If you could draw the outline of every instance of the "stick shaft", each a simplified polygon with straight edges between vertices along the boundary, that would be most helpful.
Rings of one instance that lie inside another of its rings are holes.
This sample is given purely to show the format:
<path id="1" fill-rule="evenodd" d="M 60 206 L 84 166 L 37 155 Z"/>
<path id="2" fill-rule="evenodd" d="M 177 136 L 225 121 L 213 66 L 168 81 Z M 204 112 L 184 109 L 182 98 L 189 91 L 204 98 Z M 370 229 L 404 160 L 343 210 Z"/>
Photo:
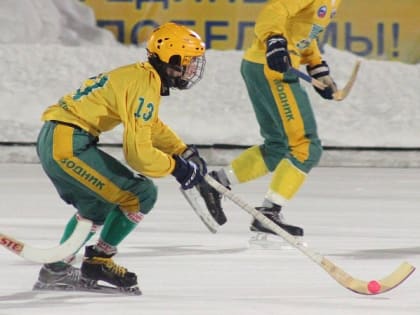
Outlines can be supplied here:
<path id="1" fill-rule="evenodd" d="M 295 68 L 291 67 L 288 71 L 292 73 L 305 81 L 322 90 L 326 88 L 326 85 L 320 81 L 316 79 L 315 79 L 301 71 Z"/>
<path id="2" fill-rule="evenodd" d="M 345 99 L 350 92 L 355 82 L 361 63 L 359 59 L 353 68 L 352 72 L 349 79 L 346 84 L 342 89 L 336 91 L 333 95 L 334 100 L 341 101 Z M 307 74 L 295 68 L 291 67 L 289 71 L 298 77 L 311 84 L 315 87 L 324 90 L 327 86 L 319 80 L 313 78 Z"/>
<path id="3" fill-rule="evenodd" d="M 232 201 L 241 208 L 250 214 L 267 228 L 273 231 L 291 245 L 300 251 L 319 266 L 343 287 L 358 294 L 368 295 L 384 293 L 395 288 L 403 282 L 415 271 L 415 267 L 406 262 L 403 263 L 389 275 L 378 281 L 380 283 L 381 287 L 380 291 L 372 293 L 368 290 L 368 282 L 357 278 L 353 277 L 321 254 L 314 251 L 300 242 L 294 237 L 282 229 L 250 205 L 237 196 L 210 176 L 206 174 L 205 180 L 215 189 Z"/>

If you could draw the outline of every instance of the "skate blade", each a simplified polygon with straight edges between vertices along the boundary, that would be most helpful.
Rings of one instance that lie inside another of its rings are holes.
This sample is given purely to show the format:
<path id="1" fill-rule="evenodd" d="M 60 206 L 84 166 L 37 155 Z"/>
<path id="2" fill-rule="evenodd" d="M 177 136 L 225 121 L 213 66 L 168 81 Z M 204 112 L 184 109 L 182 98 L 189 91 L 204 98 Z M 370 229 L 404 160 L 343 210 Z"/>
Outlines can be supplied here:
<path id="1" fill-rule="evenodd" d="M 138 286 L 126 287 L 117 287 L 109 285 L 105 285 L 99 284 L 95 281 L 84 282 L 77 285 L 74 285 L 62 283 L 54 283 L 50 284 L 37 281 L 33 287 L 33 291 L 63 291 L 84 292 L 88 292 L 106 294 L 111 294 L 134 295 L 142 295 L 142 293 Z"/>
<path id="2" fill-rule="evenodd" d="M 295 247 L 290 244 L 280 237 L 276 235 L 268 233 L 258 232 L 254 232 L 249 240 L 249 248 L 254 249 L 274 249 L 287 250 L 292 249 Z M 302 237 L 297 236 L 295 237 L 299 244 L 303 246 L 307 246 Z"/>
<path id="3" fill-rule="evenodd" d="M 62 283 L 51 283 L 51 284 L 40 282 L 42 281 L 37 281 L 34 285 L 32 290 L 35 291 L 75 291 L 77 288 L 73 285 Z"/>
<path id="4" fill-rule="evenodd" d="M 142 295 L 142 293 L 138 286 L 126 287 L 118 287 L 106 284 L 107 285 L 100 284 L 96 282 L 87 287 L 86 288 L 88 292 L 92 292 L 108 294 L 113 294 L 134 295 Z"/>

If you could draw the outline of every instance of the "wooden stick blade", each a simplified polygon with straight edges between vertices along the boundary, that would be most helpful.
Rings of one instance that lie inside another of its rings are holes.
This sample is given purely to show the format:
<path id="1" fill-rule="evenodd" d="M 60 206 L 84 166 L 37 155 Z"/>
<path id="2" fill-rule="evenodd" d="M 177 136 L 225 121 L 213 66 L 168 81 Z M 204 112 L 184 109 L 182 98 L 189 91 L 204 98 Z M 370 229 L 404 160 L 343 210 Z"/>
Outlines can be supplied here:
<path id="1" fill-rule="evenodd" d="M 354 67 L 351 75 L 350 78 L 343 89 L 339 90 L 333 94 L 333 96 L 334 100 L 339 101 L 341 101 L 345 99 L 350 92 L 354 84 L 357 77 L 358 72 L 362 61 L 358 60 L 355 65 Z"/>
<path id="2" fill-rule="evenodd" d="M 340 268 L 324 257 L 322 260 L 321 265 L 325 271 L 339 283 L 344 287 L 356 293 L 364 295 L 376 295 L 387 292 L 397 287 L 403 282 L 414 272 L 416 268 L 410 264 L 406 262 L 404 262 L 396 269 L 390 274 L 381 280 L 376 280 L 379 284 L 379 290 L 372 292 L 368 289 L 369 282 L 355 278 L 351 276 L 345 272 Z"/>
<path id="3" fill-rule="evenodd" d="M 85 219 L 79 219 L 75 229 L 70 237 L 63 243 L 57 246 L 50 248 L 42 248 L 34 247 L 22 241 L 20 241 L 4 234 L 0 233 L 0 245 L 27 260 L 39 263 L 50 263 L 60 261 L 74 254 L 84 244 L 92 228 L 92 221 Z"/>

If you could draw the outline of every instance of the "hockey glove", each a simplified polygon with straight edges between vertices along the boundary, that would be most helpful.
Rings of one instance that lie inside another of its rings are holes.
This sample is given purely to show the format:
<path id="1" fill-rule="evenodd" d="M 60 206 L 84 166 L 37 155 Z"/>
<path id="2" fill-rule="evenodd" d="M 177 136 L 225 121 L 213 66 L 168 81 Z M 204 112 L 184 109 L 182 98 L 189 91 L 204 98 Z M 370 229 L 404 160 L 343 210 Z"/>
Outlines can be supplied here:
<path id="1" fill-rule="evenodd" d="M 181 185 L 184 190 L 189 189 L 193 187 L 197 184 L 203 181 L 203 177 L 195 163 L 186 160 L 180 156 L 173 156 L 176 162 L 175 167 L 172 174 Z"/>
<path id="2" fill-rule="evenodd" d="M 336 84 L 330 75 L 329 67 L 326 61 L 322 61 L 322 63 L 318 65 L 311 67 L 307 66 L 307 71 L 310 76 L 320 81 L 326 85 L 327 87 L 323 90 L 320 89 L 314 86 L 314 88 L 318 94 L 320 94 L 323 98 L 331 100 L 333 99 L 333 94 L 337 91 L 337 87 Z"/>
<path id="3" fill-rule="evenodd" d="M 201 175 L 206 175 L 207 171 L 207 164 L 205 160 L 200 156 L 197 148 L 193 145 L 187 148 L 181 155 L 185 160 L 190 161 L 196 164 Z"/>
<path id="4" fill-rule="evenodd" d="M 283 73 L 287 71 L 291 65 L 290 58 L 289 54 L 287 50 L 287 41 L 282 35 L 273 36 L 268 39 L 266 45 L 267 45 L 266 52 L 266 58 L 268 67 L 273 70 Z"/>

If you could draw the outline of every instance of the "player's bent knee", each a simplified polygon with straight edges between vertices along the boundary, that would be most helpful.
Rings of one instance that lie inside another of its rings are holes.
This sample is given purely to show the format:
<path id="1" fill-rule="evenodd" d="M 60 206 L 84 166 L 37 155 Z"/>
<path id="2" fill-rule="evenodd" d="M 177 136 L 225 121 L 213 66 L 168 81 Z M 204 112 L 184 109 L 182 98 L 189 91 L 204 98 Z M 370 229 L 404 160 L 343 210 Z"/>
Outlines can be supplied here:
<path id="1" fill-rule="evenodd" d="M 157 200 L 158 191 L 157 187 L 153 184 L 149 185 L 146 191 L 143 191 L 140 197 L 140 212 L 143 214 L 147 214 L 151 211 L 155 204 Z"/>
<path id="2" fill-rule="evenodd" d="M 311 149 L 311 155 L 310 159 L 311 161 L 312 167 L 318 165 L 321 159 L 323 153 L 323 149 L 321 145 L 313 145 Z"/>
<path id="3" fill-rule="evenodd" d="M 130 193 L 125 195 L 124 199 L 119 205 L 121 210 L 127 212 L 139 212 L 144 215 L 149 213 L 154 206 L 156 202 L 157 198 L 157 188 L 155 184 L 149 179 L 145 177 L 141 177 L 138 181 L 134 183 L 130 189 Z"/>

